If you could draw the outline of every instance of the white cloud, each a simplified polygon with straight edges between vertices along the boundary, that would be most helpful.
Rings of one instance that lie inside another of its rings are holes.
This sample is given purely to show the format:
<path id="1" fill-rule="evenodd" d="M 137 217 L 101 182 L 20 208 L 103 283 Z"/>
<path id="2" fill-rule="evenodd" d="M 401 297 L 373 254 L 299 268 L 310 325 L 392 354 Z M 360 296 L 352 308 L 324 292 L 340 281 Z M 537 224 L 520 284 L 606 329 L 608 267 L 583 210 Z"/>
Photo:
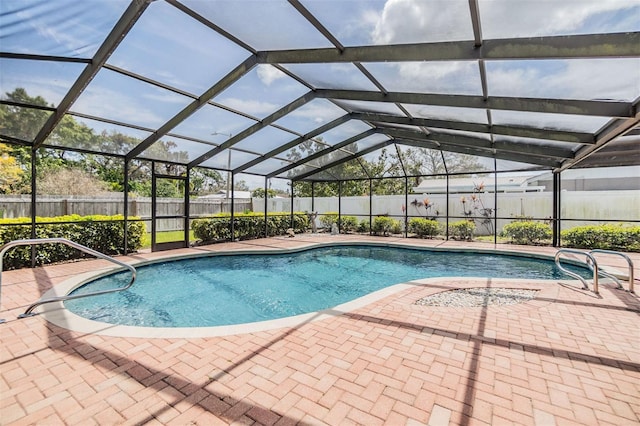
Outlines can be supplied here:
<path id="1" fill-rule="evenodd" d="M 371 34 L 371 39 L 374 44 L 390 44 L 424 42 L 432 42 L 462 39 L 470 39 L 472 35 L 469 7 L 467 0 L 434 0 L 430 1 L 418 0 L 388 0 L 381 13 L 374 16 L 371 12 L 367 12 L 365 19 L 369 21 L 375 20 L 375 26 Z"/>
<path id="2" fill-rule="evenodd" d="M 153 101 L 153 103 L 171 104 L 175 104 L 185 106 L 190 102 L 190 99 L 174 93 L 163 91 L 152 92 L 144 93 L 141 97 L 148 100 Z"/>
<path id="3" fill-rule="evenodd" d="M 246 100 L 235 98 L 223 98 L 219 102 L 231 108 L 244 112 L 248 114 L 259 116 L 263 116 L 272 112 L 279 107 L 275 104 L 267 102 L 263 102 L 258 100 Z"/>
<path id="4" fill-rule="evenodd" d="M 126 123 L 144 126 L 159 126 L 165 121 L 142 103 L 137 103 L 136 98 L 130 97 L 114 91 L 102 88 L 96 88 L 88 87 L 71 108 L 72 111 L 82 112 L 94 116 L 108 118 Z"/>
<path id="5" fill-rule="evenodd" d="M 60 77 L 52 78 L 31 73 L 28 75 L 15 73 L 13 70 L 3 72 L 2 78 L 0 82 L 0 92 L 3 99 L 6 92 L 11 92 L 20 86 L 25 89 L 31 97 L 40 96 L 46 100 L 48 104 L 52 104 L 57 105 L 63 98 L 73 83 L 73 79 L 64 79 Z"/>
<path id="6" fill-rule="evenodd" d="M 480 11 L 484 38 L 504 38 L 576 34 L 592 32 L 614 32 L 619 23 L 613 22 L 608 22 L 605 27 L 597 28 L 604 23 L 593 18 L 608 12 L 624 11 L 638 5 L 637 0 L 574 0 L 570 1 L 530 0 L 507 1 L 485 0 L 480 0 Z M 636 28 L 637 26 L 637 12 L 636 14 Z"/>
<path id="7" fill-rule="evenodd" d="M 107 11 L 103 14 L 95 13 L 95 5 L 84 2 L 79 2 L 73 5 L 68 4 L 62 7 L 47 3 L 23 8 L 15 14 L 23 24 L 31 27 L 43 39 L 32 50 L 38 53 L 44 53 L 75 56 L 79 57 L 91 55 L 100 43 L 103 36 L 99 31 L 109 19 L 111 11 Z M 87 22 L 97 17 L 102 19 L 89 25 Z M 45 45 L 42 41 L 51 41 L 50 45 Z M 47 52 L 41 52 L 44 47 Z"/>
<path id="8" fill-rule="evenodd" d="M 477 94 L 481 94 L 481 87 L 479 69 L 476 61 L 458 61 L 456 62 L 414 62 L 392 63 L 373 63 L 365 65 L 372 73 L 388 90 L 395 91 L 420 92 L 425 93 Z"/>
<path id="9" fill-rule="evenodd" d="M 325 123 L 347 113 L 341 114 L 338 108 L 327 102 L 313 102 L 302 107 L 289 114 L 293 117 L 299 118 L 307 120 L 311 120 L 315 123 L 320 124 Z"/>
<path id="10" fill-rule="evenodd" d="M 604 60 L 580 60 L 552 61 L 548 63 L 541 61 L 520 63 L 521 68 L 496 66 L 488 68 L 488 79 L 489 95 L 500 95 L 551 98 L 631 100 L 640 94 L 640 59 L 608 59 Z"/>
<path id="11" fill-rule="evenodd" d="M 485 39 L 498 38 L 544 36 L 566 34 L 579 34 L 593 32 L 613 32 L 638 30 L 638 9 L 640 5 L 637 0 L 480 0 L 481 29 Z M 471 40 L 473 36 L 468 0 L 388 0 L 381 10 L 368 9 L 359 14 L 363 29 L 368 29 L 372 44 L 384 44 L 462 40 Z M 605 14 L 619 12 L 614 18 Z"/>
<path id="12" fill-rule="evenodd" d="M 263 84 L 269 86 L 275 81 L 282 78 L 286 77 L 286 74 L 285 74 L 273 66 L 264 64 L 260 64 L 257 68 L 257 75 Z"/>

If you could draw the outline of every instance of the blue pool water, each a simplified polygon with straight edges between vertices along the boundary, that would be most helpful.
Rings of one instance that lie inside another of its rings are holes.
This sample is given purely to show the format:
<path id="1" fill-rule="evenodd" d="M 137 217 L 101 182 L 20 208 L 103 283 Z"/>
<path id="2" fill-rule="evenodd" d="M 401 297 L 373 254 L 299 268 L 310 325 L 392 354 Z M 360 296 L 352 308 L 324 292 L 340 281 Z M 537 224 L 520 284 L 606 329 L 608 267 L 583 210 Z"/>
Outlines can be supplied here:
<path id="1" fill-rule="evenodd" d="M 445 276 L 463 276 L 509 278 L 550 279 L 569 278 L 558 270 L 553 262 L 513 256 L 471 253 L 442 252 L 412 249 L 367 246 L 341 246 L 329 248 L 316 248 L 292 254 L 257 255 L 253 254 L 218 256 L 171 261 L 138 267 L 138 279 L 128 291 L 67 301 L 64 305 L 71 311 L 86 318 L 114 324 L 156 327 L 198 327 L 237 324 L 274 319 L 312 312 L 336 306 L 391 285 L 416 279 Z M 126 273 L 118 273 L 91 282 L 75 290 L 75 294 L 123 286 L 131 276 Z"/>

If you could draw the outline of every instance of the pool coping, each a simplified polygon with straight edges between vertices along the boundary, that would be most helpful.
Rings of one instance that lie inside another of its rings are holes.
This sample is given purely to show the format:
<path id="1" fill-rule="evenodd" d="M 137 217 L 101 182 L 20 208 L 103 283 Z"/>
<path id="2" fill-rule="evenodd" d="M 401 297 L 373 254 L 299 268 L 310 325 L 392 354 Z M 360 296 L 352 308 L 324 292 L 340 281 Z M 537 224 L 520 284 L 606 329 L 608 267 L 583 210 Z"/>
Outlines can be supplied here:
<path id="1" fill-rule="evenodd" d="M 117 337 L 146 338 L 202 338 L 251 333 L 289 327 L 298 327 L 306 323 L 319 321 L 351 312 L 377 301 L 393 295 L 397 295 L 410 288 L 438 283 L 441 292 L 447 290 L 440 288 L 441 284 L 458 282 L 462 280 L 475 288 L 474 282 L 482 283 L 486 282 L 487 277 L 457 277 L 456 276 L 419 279 L 392 285 L 345 303 L 324 310 L 283 318 L 242 324 L 202 327 L 148 327 L 117 325 L 86 319 L 66 309 L 62 301 L 41 305 L 37 311 L 46 320 L 60 327 L 76 332 Z M 304 246 L 291 248 L 241 249 L 195 253 L 161 255 L 153 259 L 135 260 L 129 263 L 135 267 L 170 261 L 195 258 L 247 254 L 257 255 L 264 254 L 290 254 L 317 248 L 341 246 L 369 246 L 407 248 L 425 251 L 454 252 L 464 252 L 505 255 L 547 260 L 553 260 L 553 256 L 543 254 L 481 248 L 452 248 L 428 247 L 413 245 L 409 242 L 376 242 L 336 241 L 334 242 L 310 242 Z M 120 267 L 109 267 L 95 271 L 87 272 L 66 280 L 52 288 L 42 295 L 41 300 L 65 295 L 88 282 L 124 269 Z M 541 285 L 552 283 L 574 283 L 578 280 L 551 280 L 500 278 L 491 278 L 497 283 L 503 282 L 526 283 L 533 289 L 541 290 Z M 580 263 L 567 259 L 562 259 L 569 263 Z"/>

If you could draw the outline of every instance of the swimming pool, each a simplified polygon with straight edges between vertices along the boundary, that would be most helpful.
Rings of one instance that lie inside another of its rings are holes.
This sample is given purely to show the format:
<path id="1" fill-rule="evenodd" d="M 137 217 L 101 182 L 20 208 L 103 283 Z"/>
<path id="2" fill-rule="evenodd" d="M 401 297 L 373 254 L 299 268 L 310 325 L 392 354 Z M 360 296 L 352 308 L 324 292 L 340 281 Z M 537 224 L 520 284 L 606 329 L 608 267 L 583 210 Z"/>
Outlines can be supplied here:
<path id="1" fill-rule="evenodd" d="M 246 254 L 202 257 L 169 261 L 138 267 L 138 279 L 128 291 L 67 301 L 65 307 L 81 317 L 105 323 L 147 327 L 206 327 L 247 323 L 283 318 L 330 308 L 395 284 L 423 278 L 438 277 L 476 277 L 550 279 L 566 278 L 552 261 L 498 254 L 440 251 L 406 248 L 369 246 L 336 246 L 307 249 L 299 252 L 286 254 Z M 118 273 L 95 280 L 74 290 L 74 294 L 119 287 L 129 277 L 124 273 Z"/>

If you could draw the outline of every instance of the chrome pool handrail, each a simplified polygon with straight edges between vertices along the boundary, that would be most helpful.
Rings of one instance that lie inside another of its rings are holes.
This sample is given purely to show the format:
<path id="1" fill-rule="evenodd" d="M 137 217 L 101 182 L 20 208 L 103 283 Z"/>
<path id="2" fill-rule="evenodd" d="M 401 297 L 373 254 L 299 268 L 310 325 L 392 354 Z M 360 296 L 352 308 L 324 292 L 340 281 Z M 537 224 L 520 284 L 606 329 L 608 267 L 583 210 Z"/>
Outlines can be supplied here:
<path id="1" fill-rule="evenodd" d="M 585 263 L 589 266 L 589 260 L 593 266 L 593 292 L 599 295 L 598 282 L 598 266 L 596 260 L 590 253 L 575 249 L 561 248 L 556 252 L 555 259 L 556 266 L 562 271 L 567 274 L 581 281 L 583 285 L 583 288 L 588 290 L 589 288 L 586 280 L 579 275 L 564 268 L 560 263 L 560 257 L 562 253 L 570 253 L 582 255 L 586 256 L 587 260 Z"/>
<path id="2" fill-rule="evenodd" d="M 35 308 L 43 304 L 59 301 L 64 301 L 122 291 L 126 290 L 131 287 L 136 278 L 136 269 L 132 266 L 107 255 L 72 241 L 65 238 L 44 238 L 42 239 L 26 239 L 11 241 L 0 248 L 0 295 L 1 293 L 1 287 L 4 255 L 10 249 L 17 246 L 46 244 L 51 243 L 61 243 L 77 249 L 81 251 L 99 258 L 109 261 L 125 268 L 131 271 L 132 275 L 130 282 L 125 286 L 113 289 L 99 291 L 77 295 L 60 296 L 38 301 L 29 306 L 25 312 L 17 317 L 22 318 L 34 315 L 32 312 Z M 0 323 L 4 322 L 4 319 L 0 319 Z"/>
<path id="3" fill-rule="evenodd" d="M 629 266 L 628 278 L 629 286 L 628 292 L 634 293 L 634 266 L 633 262 L 629 256 L 624 253 L 616 251 L 611 250 L 599 249 L 595 249 L 588 252 L 593 256 L 594 253 L 600 253 L 605 254 L 616 255 L 624 258 L 627 262 Z M 600 272 L 605 275 L 612 279 L 622 288 L 620 281 L 612 274 L 601 270 Z"/>

